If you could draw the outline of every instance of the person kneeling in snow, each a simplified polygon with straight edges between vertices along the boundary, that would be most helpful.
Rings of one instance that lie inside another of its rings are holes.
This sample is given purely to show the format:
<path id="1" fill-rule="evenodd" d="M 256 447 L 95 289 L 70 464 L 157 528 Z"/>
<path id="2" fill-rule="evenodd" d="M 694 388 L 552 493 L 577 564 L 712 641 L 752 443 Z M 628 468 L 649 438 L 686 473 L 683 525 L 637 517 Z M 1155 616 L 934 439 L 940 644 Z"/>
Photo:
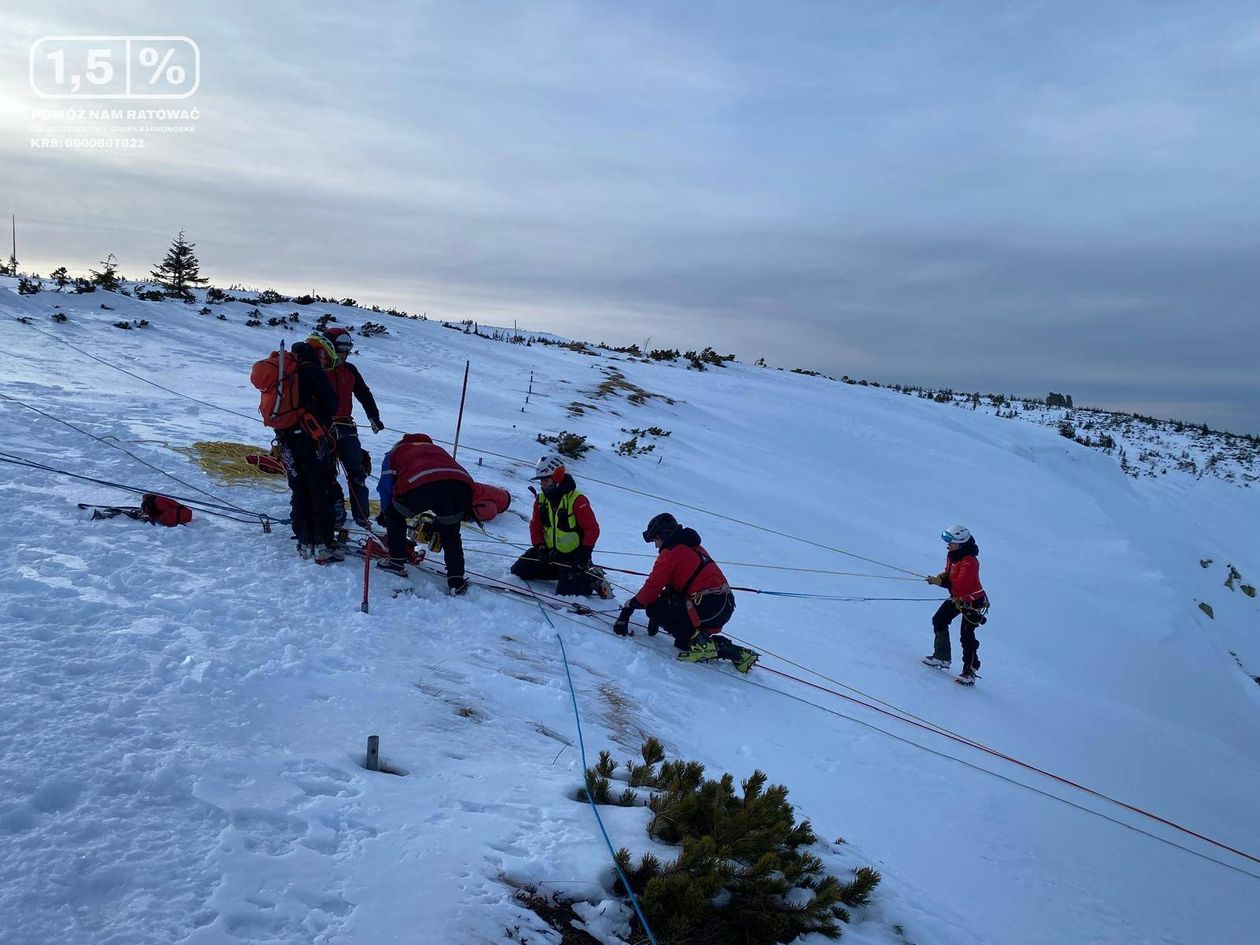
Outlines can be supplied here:
<path id="1" fill-rule="evenodd" d="M 430 511 L 434 517 L 433 526 L 441 540 L 450 594 L 462 596 L 468 589 L 460 529 L 462 521 L 472 519 L 473 480 L 468 472 L 426 434 L 405 434 L 386 456 L 382 464 L 378 489 L 382 511 L 378 521 L 386 529 L 389 558 L 378 562 L 378 568 L 405 576 L 407 557 L 406 520 Z"/>
<path id="2" fill-rule="evenodd" d="M 963 685 L 974 685 L 980 663 L 978 656 L 979 642 L 975 633 L 977 627 L 986 621 L 985 616 L 989 603 L 979 578 L 978 547 L 973 536 L 965 526 L 957 525 L 943 531 L 941 537 L 947 544 L 946 568 L 941 574 L 926 576 L 927 583 L 945 588 L 952 596 L 942 604 L 933 617 L 934 645 L 933 653 L 923 659 L 924 664 L 948 670 L 951 660 L 951 644 L 949 626 L 955 616 L 962 615 L 960 634 L 963 660 L 962 671 L 955 681 Z"/>
<path id="3" fill-rule="evenodd" d="M 634 609 L 645 608 L 648 619 L 648 634 L 655 635 L 661 627 L 673 636 L 680 661 L 699 662 L 720 658 L 731 660 L 740 672 L 747 673 L 760 657 L 756 652 L 738 646 L 718 632 L 732 617 L 735 606 L 734 596 L 722 571 L 702 546 L 700 537 L 695 530 L 681 526 L 671 513 L 661 513 L 652 518 L 643 534 L 644 541 L 655 544 L 660 553 L 645 584 L 624 606 L 613 628 L 618 635 L 630 635 L 629 621 Z"/>
<path id="4" fill-rule="evenodd" d="M 588 499 L 581 493 L 559 457 L 545 455 L 537 465 L 533 479 L 541 481 L 541 491 L 537 494 L 530 523 L 531 548 L 512 564 L 511 573 L 524 580 L 540 580 L 557 579 L 556 595 L 591 596 L 597 589 L 598 578 L 591 573 L 592 552 L 601 531 Z"/>

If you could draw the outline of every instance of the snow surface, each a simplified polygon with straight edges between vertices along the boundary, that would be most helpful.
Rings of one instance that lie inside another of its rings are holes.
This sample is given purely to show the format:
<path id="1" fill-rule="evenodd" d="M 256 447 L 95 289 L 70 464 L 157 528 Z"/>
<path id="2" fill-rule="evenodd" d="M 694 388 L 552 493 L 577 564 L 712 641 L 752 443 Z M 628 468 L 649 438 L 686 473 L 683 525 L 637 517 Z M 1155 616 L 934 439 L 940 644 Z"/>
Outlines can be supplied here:
<path id="1" fill-rule="evenodd" d="M 414 595 L 390 596 L 407 582 L 374 574 L 371 614 L 360 614 L 361 567 L 299 561 L 287 534 L 199 514 L 186 528 L 156 529 L 130 520 L 90 521 L 77 502 L 136 505 L 136 497 L 101 486 L 2 463 L 4 665 L 0 666 L 0 942 L 39 943 L 559 941 L 513 894 L 513 882 L 589 901 L 582 914 L 606 942 L 625 929 L 592 810 L 572 798 L 582 779 L 569 692 L 556 631 L 565 637 L 591 762 L 601 748 L 628 760 L 647 733 L 716 774 L 764 769 L 815 826 L 826 865 L 839 874 L 871 864 L 884 875 L 872 905 L 857 911 L 844 939 L 856 943 L 1253 943 L 1260 927 L 1260 865 L 1031 771 L 774 673 L 779 670 L 845 693 L 847 687 L 1257 856 L 1260 855 L 1260 604 L 1223 584 L 1228 563 L 1250 584 L 1260 576 L 1260 494 L 1232 483 L 1175 473 L 1134 481 L 1113 460 L 1054 431 L 873 388 L 736 364 L 699 372 L 600 354 L 480 339 L 439 325 L 321 304 L 267 306 L 265 316 L 301 311 L 303 328 L 246 328 L 243 302 L 220 305 L 226 321 L 198 314 L 198 307 L 101 294 L 20 297 L 0 279 L 11 356 L 0 391 L 99 435 L 245 509 L 287 515 L 287 491 L 268 482 L 229 485 L 212 479 L 177 449 L 200 439 L 266 443 L 248 366 L 285 338 L 300 338 L 316 316 L 333 311 L 341 324 L 387 322 L 387 336 L 359 340 L 357 360 L 393 429 L 452 435 L 465 358 L 472 360 L 461 455 L 479 478 L 511 488 L 514 508 L 489 528 L 526 542 L 527 470 L 485 451 L 534 460 L 537 434 L 577 431 L 597 448 L 573 466 L 605 529 L 597 561 L 643 571 L 650 560 L 639 538 L 643 523 L 670 508 L 702 534 L 718 560 L 872 574 L 870 578 L 728 565 L 733 583 L 770 590 L 915 600 L 842 602 L 741 594 L 732 632 L 766 654 L 748 679 L 729 668 L 674 663 L 668 639 L 616 639 L 602 620 L 554 615 L 481 588 L 449 600 L 438 582 L 418 577 Z M 983 677 L 972 691 L 917 662 L 931 647 L 930 616 L 939 593 L 902 572 L 687 508 L 695 505 L 921 574 L 940 570 L 942 526 L 964 521 L 978 538 L 992 621 L 981 631 Z M 9 400 L 0 400 L 2 450 L 81 474 L 177 494 L 197 495 L 124 454 Z M 647 839 L 645 808 L 602 808 L 614 845 L 671 855 Z M 492 541 L 469 541 L 469 568 L 504 578 L 514 550 Z M 611 449 L 626 428 L 667 428 L 650 455 L 623 458 Z M 242 418 L 160 391 L 60 344 L 50 334 L 172 389 L 237 411 Z M 361 766 L 366 736 L 380 734 L 384 761 L 406 775 L 370 773 Z M 612 368 L 655 397 L 631 404 L 625 388 L 597 397 Z M 378 460 L 397 434 L 364 438 Z M 147 318 L 151 325 L 124 332 L 111 322 Z M 671 504 L 593 481 L 671 497 Z"/>

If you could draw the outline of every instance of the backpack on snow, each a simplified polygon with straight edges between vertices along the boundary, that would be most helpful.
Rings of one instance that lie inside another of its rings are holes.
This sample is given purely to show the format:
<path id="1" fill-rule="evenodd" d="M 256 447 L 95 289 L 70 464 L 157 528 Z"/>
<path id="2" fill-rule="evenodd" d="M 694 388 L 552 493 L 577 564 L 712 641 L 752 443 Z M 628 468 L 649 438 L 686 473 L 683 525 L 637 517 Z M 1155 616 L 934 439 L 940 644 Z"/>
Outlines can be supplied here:
<path id="1" fill-rule="evenodd" d="M 277 429 L 288 429 L 297 425 L 302 417 L 299 403 L 298 360 L 285 350 L 282 345 L 279 351 L 274 351 L 266 358 L 255 362 L 250 374 L 251 383 L 261 392 L 259 410 L 265 425 Z"/>
<path id="2" fill-rule="evenodd" d="M 472 509 L 474 519 L 480 523 L 489 522 L 509 508 L 511 499 L 510 493 L 506 489 L 474 481 L 472 496 Z"/>
<path id="3" fill-rule="evenodd" d="M 192 510 L 171 498 L 151 493 L 145 493 L 142 498 L 141 509 L 146 519 L 152 524 L 158 524 L 169 527 L 173 527 L 188 523 L 192 518 Z"/>

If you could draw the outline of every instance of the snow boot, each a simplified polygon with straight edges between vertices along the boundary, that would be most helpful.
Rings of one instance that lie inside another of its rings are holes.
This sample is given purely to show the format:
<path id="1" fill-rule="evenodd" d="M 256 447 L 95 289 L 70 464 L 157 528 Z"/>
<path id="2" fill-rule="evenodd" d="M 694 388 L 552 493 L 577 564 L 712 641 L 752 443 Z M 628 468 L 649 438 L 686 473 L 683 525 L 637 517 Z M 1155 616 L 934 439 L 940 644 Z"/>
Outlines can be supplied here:
<path id="1" fill-rule="evenodd" d="M 339 560 L 344 560 L 344 554 L 337 558 L 334 548 L 330 545 L 325 545 L 321 544 L 314 546 L 314 559 L 317 565 L 326 565 Z"/>
<path id="2" fill-rule="evenodd" d="M 450 596 L 465 596 L 470 586 L 469 581 L 463 577 L 456 578 L 448 578 L 448 592 Z"/>
<path id="3" fill-rule="evenodd" d="M 381 570 L 403 577 L 407 576 L 406 560 L 402 558 L 383 558 L 378 561 L 376 567 Z"/>
<path id="4" fill-rule="evenodd" d="M 955 682 L 964 686 L 975 686 L 976 677 L 975 673 L 969 670 L 964 670 L 960 675 L 955 678 Z"/>
<path id="5" fill-rule="evenodd" d="M 923 658 L 922 662 L 928 666 L 941 669 L 949 669 L 951 661 L 947 659 L 943 659 L 930 655 Z"/>
<path id="6" fill-rule="evenodd" d="M 315 555 L 315 547 L 313 544 L 299 543 L 297 546 L 297 553 L 302 560 L 310 560 Z"/>
<path id="7" fill-rule="evenodd" d="M 756 663 L 759 659 L 759 654 L 754 651 L 747 649 L 741 649 L 738 659 L 733 660 L 736 669 L 741 673 L 747 674 Z"/>
<path id="8" fill-rule="evenodd" d="M 718 655 L 716 644 L 709 640 L 692 641 L 691 646 L 677 655 L 678 661 L 691 662 L 702 662 L 716 659 Z"/>
<path id="9" fill-rule="evenodd" d="M 327 558 L 328 562 L 337 562 L 344 561 L 346 557 L 346 550 L 344 545 L 338 544 L 328 545 L 328 554 Z"/>

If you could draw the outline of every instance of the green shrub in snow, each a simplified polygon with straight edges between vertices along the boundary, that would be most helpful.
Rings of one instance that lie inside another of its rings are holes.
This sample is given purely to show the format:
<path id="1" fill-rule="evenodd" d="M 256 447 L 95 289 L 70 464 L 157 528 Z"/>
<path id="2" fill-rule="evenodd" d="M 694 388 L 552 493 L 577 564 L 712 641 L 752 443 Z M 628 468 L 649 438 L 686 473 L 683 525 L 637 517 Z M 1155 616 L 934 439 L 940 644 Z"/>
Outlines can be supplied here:
<path id="1" fill-rule="evenodd" d="M 661 945 L 715 945 L 730 942 L 752 945 L 784 944 L 811 933 L 837 939 L 851 908 L 866 905 L 881 879 L 877 871 L 863 866 L 846 880 L 827 874 L 820 858 L 807 850 L 817 839 L 808 821 L 797 822 L 784 785 L 767 785 L 767 775 L 757 770 L 736 789 L 730 773 L 715 780 L 706 778 L 701 763 L 665 760 L 661 743 L 649 738 L 642 750 L 643 763 L 628 763 L 630 783 L 649 793 L 648 806 L 653 815 L 647 831 L 655 840 L 681 848 L 677 859 L 668 863 L 649 853 L 635 864 L 628 849 L 619 850 L 616 858 L 636 895 Z M 635 803 L 639 793 L 627 788 L 613 802 L 608 788 L 616 766 L 606 751 L 586 776 L 596 803 Z M 635 920 L 631 938 L 643 934 Z"/>

